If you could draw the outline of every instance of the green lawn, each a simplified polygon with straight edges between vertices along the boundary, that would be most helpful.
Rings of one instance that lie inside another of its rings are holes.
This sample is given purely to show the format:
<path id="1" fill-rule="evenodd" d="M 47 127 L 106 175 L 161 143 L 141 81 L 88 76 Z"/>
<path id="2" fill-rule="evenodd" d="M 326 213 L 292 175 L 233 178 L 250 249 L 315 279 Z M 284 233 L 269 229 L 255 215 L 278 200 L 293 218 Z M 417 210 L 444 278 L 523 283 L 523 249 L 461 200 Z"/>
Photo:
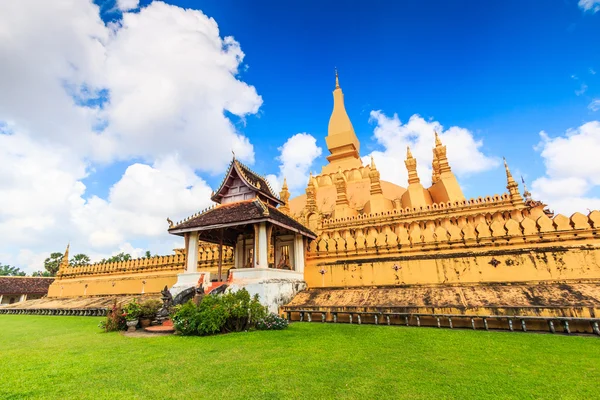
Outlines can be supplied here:
<path id="1" fill-rule="evenodd" d="M 598 398 L 600 387 L 600 338 L 501 332 L 315 323 L 294 323 L 288 330 L 242 333 L 208 337 L 179 337 L 175 336 L 142 338 L 125 337 L 118 333 L 101 333 L 97 326 L 101 318 L 0 315 L 0 399 L 49 398 L 67 399 L 206 398 L 483 398 Z"/>

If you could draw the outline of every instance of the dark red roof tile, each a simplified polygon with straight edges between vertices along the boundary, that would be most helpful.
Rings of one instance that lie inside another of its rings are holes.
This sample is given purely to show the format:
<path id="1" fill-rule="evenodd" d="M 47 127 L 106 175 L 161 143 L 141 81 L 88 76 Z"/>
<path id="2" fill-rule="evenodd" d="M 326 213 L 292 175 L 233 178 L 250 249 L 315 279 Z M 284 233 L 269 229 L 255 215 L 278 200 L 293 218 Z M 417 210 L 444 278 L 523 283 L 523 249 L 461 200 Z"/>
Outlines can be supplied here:
<path id="1" fill-rule="evenodd" d="M 47 294 L 49 286 L 53 282 L 55 278 L 35 277 L 0 277 L 0 294 Z"/>

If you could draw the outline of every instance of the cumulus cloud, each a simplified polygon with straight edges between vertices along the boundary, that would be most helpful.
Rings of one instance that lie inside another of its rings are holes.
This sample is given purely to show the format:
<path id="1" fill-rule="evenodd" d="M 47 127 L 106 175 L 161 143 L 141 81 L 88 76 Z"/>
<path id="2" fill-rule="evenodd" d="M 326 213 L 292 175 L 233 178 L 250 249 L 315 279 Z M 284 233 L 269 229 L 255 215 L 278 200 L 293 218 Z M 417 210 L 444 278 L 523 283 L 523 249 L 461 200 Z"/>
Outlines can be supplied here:
<path id="1" fill-rule="evenodd" d="M 117 0 L 117 8 L 122 11 L 129 11 L 135 9 L 139 7 L 139 0 Z"/>
<path id="2" fill-rule="evenodd" d="M 586 12 L 590 12 L 595 13 L 599 11 L 600 9 L 600 0 L 579 0 L 578 4 L 579 8 Z"/>
<path id="3" fill-rule="evenodd" d="M 550 208 L 562 213 L 570 214 L 576 211 L 584 212 L 588 209 L 600 209 L 600 198 L 589 195 L 594 189 L 600 185 L 600 164 L 597 159 L 600 149 L 600 122 L 593 121 L 583 125 L 576 129 L 568 130 L 565 135 L 554 138 L 549 137 L 544 131 L 540 133 L 541 141 L 537 148 L 543 158 L 546 169 L 546 175 L 535 180 L 532 185 L 532 192 L 535 198 L 539 199 L 549 204 Z"/>
<path id="4" fill-rule="evenodd" d="M 91 0 L 22 1 L 0 3 L 0 133 L 0 229 L 2 261 L 37 271 L 48 252 L 62 250 L 70 240 L 74 251 L 100 258 L 125 249 L 137 254 L 145 244 L 153 243 L 152 251 L 169 251 L 177 241 L 166 234 L 166 216 L 177 219 L 208 205 L 210 188 L 194 171 L 222 171 L 233 149 L 241 160 L 252 163 L 254 155 L 252 143 L 238 130 L 248 116 L 258 111 L 263 101 L 254 88 L 241 80 L 239 73 L 244 57 L 240 45 L 231 37 L 221 37 L 217 23 L 199 11 L 183 9 L 156 1 L 134 13 L 125 12 L 139 6 L 138 1 L 118 1 L 118 7 L 124 11 L 121 20 L 105 25 L 99 15 L 99 8 Z M 112 187 L 107 197 L 91 196 L 83 182 L 93 177 L 96 164 L 136 159 Z"/>
<path id="5" fill-rule="evenodd" d="M 258 111 L 262 101 L 255 88 L 237 79 L 238 69 L 244 58 L 240 45 L 231 37 L 220 38 L 217 22 L 197 10 L 186 10 L 159 2 L 154 2 L 137 13 L 125 13 L 119 25 L 115 27 L 106 48 L 106 71 L 110 100 L 103 109 L 103 117 L 110 123 L 105 133 L 114 144 L 106 156 L 125 158 L 140 156 L 151 159 L 178 151 L 185 162 L 197 169 L 218 172 L 226 166 L 232 150 L 244 161 L 253 162 L 253 147 L 247 138 L 240 134 L 225 112 L 243 118 Z"/>
<path id="6" fill-rule="evenodd" d="M 296 193 L 305 187 L 308 179 L 310 169 L 315 160 L 322 154 L 322 149 L 316 143 L 316 138 L 307 133 L 298 133 L 289 138 L 282 146 L 278 148 L 280 154 L 277 158 L 281 163 L 279 167 L 279 172 L 278 176 L 270 174 L 266 177 L 274 189 L 279 191 L 284 178 L 286 179 L 290 192 Z"/>
<path id="7" fill-rule="evenodd" d="M 426 186 L 430 183 L 431 173 L 432 151 L 434 144 L 434 131 L 437 131 L 443 144 L 447 146 L 447 154 L 452 169 L 459 177 L 488 170 L 498 166 L 500 160 L 484 155 L 481 150 L 483 142 L 474 138 L 473 133 L 464 128 L 454 126 L 446 129 L 437 121 L 427 121 L 418 115 L 411 116 L 407 123 L 403 124 L 396 113 L 390 117 L 379 111 L 370 111 L 370 121 L 375 124 L 374 137 L 377 142 L 384 147 L 384 151 L 375 151 L 363 158 L 363 163 L 368 163 L 372 154 L 383 179 L 403 186 L 407 185 L 407 173 L 404 163 L 406 152 L 406 147 L 410 146 L 412 154 L 417 160 L 417 170 L 422 183 Z"/>

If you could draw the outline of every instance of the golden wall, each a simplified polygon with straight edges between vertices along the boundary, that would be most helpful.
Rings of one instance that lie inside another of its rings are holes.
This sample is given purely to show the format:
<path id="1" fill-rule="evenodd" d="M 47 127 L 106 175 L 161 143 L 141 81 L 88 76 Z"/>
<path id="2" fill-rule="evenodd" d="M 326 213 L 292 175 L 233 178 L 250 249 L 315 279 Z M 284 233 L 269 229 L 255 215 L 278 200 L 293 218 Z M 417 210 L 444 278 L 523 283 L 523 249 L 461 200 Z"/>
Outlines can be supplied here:
<path id="1" fill-rule="evenodd" d="M 122 262 L 112 263 L 100 263 L 79 267 L 71 267 L 61 266 L 56 279 L 50 287 L 48 297 L 65 297 L 111 295 L 130 295 L 153 294 L 159 293 L 165 286 L 172 287 L 177 280 L 177 274 L 184 272 L 185 268 L 185 255 L 183 251 L 178 249 L 173 255 L 134 259 Z M 217 274 L 218 252 L 218 246 L 206 243 L 202 243 L 199 249 L 198 270 Z M 223 270 L 227 271 L 233 264 L 233 252 L 231 248 L 225 247 L 223 255 Z"/>
<path id="2" fill-rule="evenodd" d="M 584 279 L 600 279 L 600 212 L 595 211 L 586 216 L 577 212 L 569 218 L 560 215 L 550 218 L 542 213 L 530 213 L 537 210 L 522 209 L 509 212 L 482 213 L 450 218 L 440 215 L 435 219 L 404 219 L 402 214 L 390 214 L 341 220 L 324 220 L 320 236 L 309 245 L 305 273 L 305 279 L 309 287 L 351 287 L 368 286 L 499 282 L 554 281 Z"/>

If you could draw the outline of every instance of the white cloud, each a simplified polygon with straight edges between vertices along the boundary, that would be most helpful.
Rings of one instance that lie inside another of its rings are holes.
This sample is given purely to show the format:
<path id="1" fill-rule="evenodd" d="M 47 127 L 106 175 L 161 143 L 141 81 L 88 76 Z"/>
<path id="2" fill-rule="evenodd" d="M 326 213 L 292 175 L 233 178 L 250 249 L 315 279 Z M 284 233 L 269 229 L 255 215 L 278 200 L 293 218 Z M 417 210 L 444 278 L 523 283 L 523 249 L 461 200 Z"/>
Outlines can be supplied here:
<path id="1" fill-rule="evenodd" d="M 99 15 L 99 8 L 90 0 L 22 1 L 0 3 L 0 134 L 0 229 L 2 262 L 15 264 L 31 271 L 42 269 L 41 262 L 51 251 L 63 250 L 69 241 L 75 253 L 84 252 L 97 259 L 127 249 L 137 254 L 143 246 L 155 252 L 168 252 L 178 241 L 166 233 L 166 216 L 176 220 L 209 205 L 210 188 L 194 171 L 222 171 L 234 149 L 239 158 L 251 163 L 254 157 L 253 146 L 226 114 L 241 122 L 260 107 L 262 100 L 253 87 L 241 81 L 237 73 L 245 55 L 232 37 L 221 37 L 216 22 L 199 11 L 186 10 L 157 1 L 135 13 L 123 12 L 123 19 L 106 27 Z M 89 195 L 83 179 L 92 177 L 97 163 L 133 159 L 142 161 L 132 164 L 112 187 L 106 199 Z M 119 6 L 124 10 L 138 2 L 120 2 Z"/>
<path id="2" fill-rule="evenodd" d="M 581 83 L 580 89 L 575 91 L 575 94 L 578 96 L 582 95 L 587 91 L 588 87 L 584 82 L 582 85 Z"/>
<path id="3" fill-rule="evenodd" d="M 588 109 L 594 112 L 600 110 L 600 99 L 593 99 L 588 106 Z"/>
<path id="4" fill-rule="evenodd" d="M 198 11 L 182 9 L 159 2 L 155 2 L 135 13 L 125 13 L 119 26 L 115 28 L 107 45 L 106 70 L 110 99 L 103 113 L 109 124 L 106 134 L 114 144 L 108 153 L 123 158 L 141 156 L 151 160 L 177 151 L 185 162 L 199 170 L 221 171 L 230 159 L 232 149 L 241 160 L 253 162 L 253 148 L 248 139 L 239 133 L 229 118 L 224 115 L 225 111 L 242 118 L 257 112 L 263 101 L 254 88 L 235 78 L 244 56 L 239 44 L 231 37 L 220 38 L 217 22 Z"/>
<path id="5" fill-rule="evenodd" d="M 279 191 L 281 187 L 284 177 L 286 179 L 290 192 L 295 193 L 304 188 L 307 184 L 310 168 L 315 160 L 322 154 L 322 149 L 316 143 L 316 138 L 307 133 L 298 133 L 289 138 L 282 146 L 278 148 L 280 154 L 277 158 L 281 163 L 279 167 L 279 175 L 277 176 L 271 174 L 266 177 L 274 190 Z"/>
<path id="6" fill-rule="evenodd" d="M 407 173 L 404 163 L 406 152 L 406 147 L 410 146 L 412 154 L 417 160 L 417 170 L 422 183 L 427 187 L 430 183 L 431 175 L 432 150 L 434 146 L 434 131 L 437 131 L 443 144 L 447 146 L 447 155 L 452 169 L 459 177 L 491 169 L 499 165 L 499 160 L 485 155 L 480 151 L 484 143 L 480 140 L 476 140 L 471 132 L 464 128 L 454 126 L 444 130 L 442 125 L 436 121 L 426 121 L 418 115 L 412 115 L 406 125 L 402 123 L 396 113 L 390 118 L 380 111 L 370 111 L 370 121 L 376 124 L 374 131 L 374 136 L 377 142 L 383 146 L 385 150 L 372 152 L 382 179 L 404 186 L 407 186 Z M 362 158 L 364 163 L 368 163 L 370 154 Z"/>
<path id="7" fill-rule="evenodd" d="M 532 185 L 532 192 L 535 198 L 543 201 L 549 204 L 550 208 L 562 213 L 570 214 L 576 211 L 585 212 L 587 208 L 592 209 L 600 209 L 600 198 L 588 195 L 592 190 L 600 185 L 600 164 L 597 159 L 600 149 L 600 122 L 594 121 L 582 125 L 578 128 L 567 131 L 564 136 L 550 138 L 543 130 L 540 134 L 542 141 L 537 147 L 540 152 L 546 167 L 546 176 L 536 179 Z"/>
<path id="8" fill-rule="evenodd" d="M 599 12 L 600 8 L 600 0 L 579 0 L 578 4 L 579 8 L 586 12 L 589 11 L 593 13 Z"/>
<path id="9" fill-rule="evenodd" d="M 122 11 L 129 11 L 135 9 L 139 7 L 139 0 L 117 0 L 117 8 Z"/>
<path id="10" fill-rule="evenodd" d="M 589 72 L 591 75 L 595 75 L 596 73 L 596 72 L 591 66 L 589 69 Z"/>

